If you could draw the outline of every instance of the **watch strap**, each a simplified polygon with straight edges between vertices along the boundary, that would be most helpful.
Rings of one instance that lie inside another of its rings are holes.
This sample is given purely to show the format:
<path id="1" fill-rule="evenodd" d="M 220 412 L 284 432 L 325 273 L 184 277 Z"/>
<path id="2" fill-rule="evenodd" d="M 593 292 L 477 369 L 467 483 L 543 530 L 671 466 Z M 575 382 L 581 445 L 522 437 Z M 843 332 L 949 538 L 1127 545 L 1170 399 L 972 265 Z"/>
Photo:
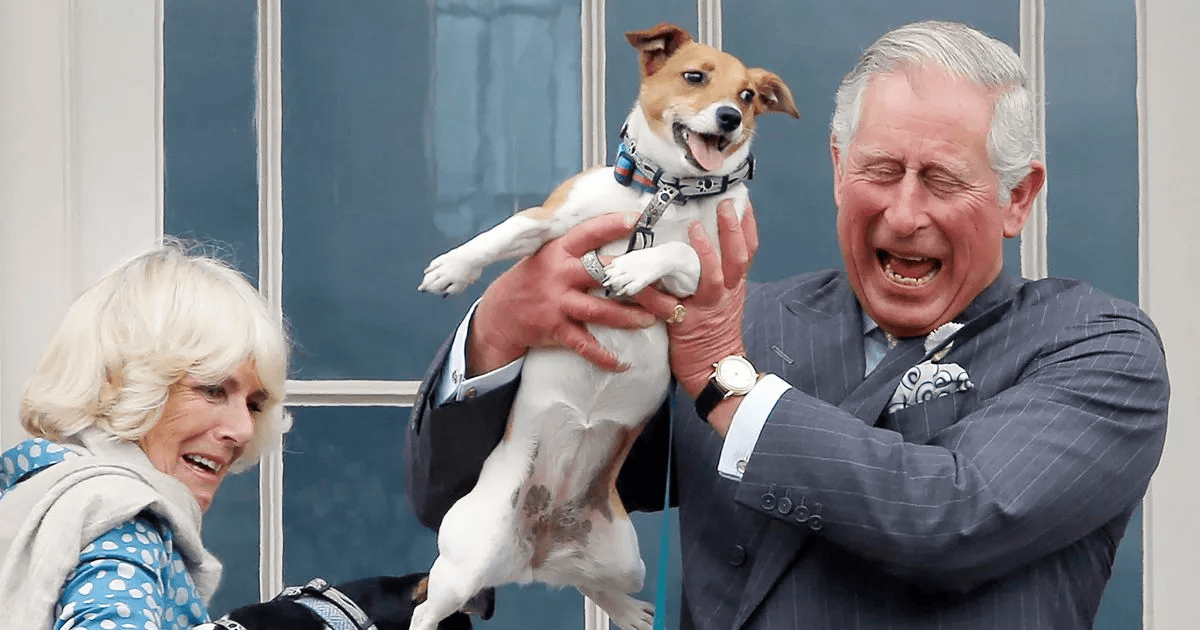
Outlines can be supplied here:
<path id="1" fill-rule="evenodd" d="M 718 403 L 726 397 L 726 394 L 711 378 L 704 388 L 700 393 L 695 400 L 695 409 L 700 418 L 707 421 L 709 415 Z"/>

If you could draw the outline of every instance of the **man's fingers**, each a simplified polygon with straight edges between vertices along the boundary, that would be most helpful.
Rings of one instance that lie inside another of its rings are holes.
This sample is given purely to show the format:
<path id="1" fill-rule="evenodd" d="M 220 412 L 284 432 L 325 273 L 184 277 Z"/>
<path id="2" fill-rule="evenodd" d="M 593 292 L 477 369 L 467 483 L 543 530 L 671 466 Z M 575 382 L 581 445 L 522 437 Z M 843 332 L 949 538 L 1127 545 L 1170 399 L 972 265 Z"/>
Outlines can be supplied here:
<path id="1" fill-rule="evenodd" d="M 629 367 L 622 363 L 597 340 L 580 325 L 565 325 L 559 328 L 556 341 L 564 347 L 572 351 L 601 368 L 610 371 L 623 371 Z"/>
<path id="2" fill-rule="evenodd" d="M 568 317 L 581 323 L 593 323 L 615 328 L 628 329 L 644 328 L 654 323 L 655 316 L 640 307 L 584 293 L 568 293 L 563 296 L 562 311 Z"/>
<path id="3" fill-rule="evenodd" d="M 731 202 L 726 201 L 721 203 L 718 209 L 718 220 L 719 226 L 718 235 L 721 246 L 722 269 L 726 283 L 726 288 L 733 288 L 747 270 L 750 257 L 742 224 L 738 219 Z"/>
<path id="4" fill-rule="evenodd" d="M 724 283 L 724 275 L 719 254 L 699 222 L 693 222 L 689 227 L 689 236 L 690 242 L 701 263 L 701 274 L 698 286 L 694 297 L 702 301 L 709 301 L 716 297 Z"/>
<path id="5" fill-rule="evenodd" d="M 745 237 L 746 245 L 749 252 L 749 258 L 752 262 L 759 246 L 759 241 L 756 218 L 753 209 L 752 204 L 748 201 L 741 221 L 742 231 Z"/>
<path id="6" fill-rule="evenodd" d="M 560 245 L 565 252 L 572 256 L 578 257 L 589 251 L 594 250 L 614 240 L 628 235 L 637 221 L 637 216 L 629 213 L 611 213 L 589 219 L 570 229 L 559 240 Z"/>
<path id="7" fill-rule="evenodd" d="M 635 301 L 639 304 L 654 317 L 664 321 L 673 314 L 675 306 L 680 303 L 679 298 L 651 286 L 644 289 L 634 296 Z"/>

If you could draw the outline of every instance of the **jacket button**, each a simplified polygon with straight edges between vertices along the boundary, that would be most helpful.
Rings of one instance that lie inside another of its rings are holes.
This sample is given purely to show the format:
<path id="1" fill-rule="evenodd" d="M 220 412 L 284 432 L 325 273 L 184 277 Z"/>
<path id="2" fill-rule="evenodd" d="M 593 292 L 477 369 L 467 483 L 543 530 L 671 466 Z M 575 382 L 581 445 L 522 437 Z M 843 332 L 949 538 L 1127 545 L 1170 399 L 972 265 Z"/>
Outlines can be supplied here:
<path id="1" fill-rule="evenodd" d="M 823 527 L 823 520 L 820 515 L 814 515 L 808 519 L 808 525 L 811 531 L 815 532 L 820 531 Z"/>
<path id="2" fill-rule="evenodd" d="M 470 399 L 474 399 L 477 395 L 477 390 L 475 387 L 471 387 L 466 390 L 465 394 L 466 398 Z"/>
<path id="3" fill-rule="evenodd" d="M 777 510 L 781 515 L 788 515 L 794 507 L 790 498 L 791 497 L 785 496 L 778 499 Z"/>
<path id="4" fill-rule="evenodd" d="M 728 558 L 729 564 L 735 567 L 739 567 L 743 565 L 746 559 L 746 552 L 744 547 L 740 545 L 736 545 L 730 549 L 728 553 Z"/>

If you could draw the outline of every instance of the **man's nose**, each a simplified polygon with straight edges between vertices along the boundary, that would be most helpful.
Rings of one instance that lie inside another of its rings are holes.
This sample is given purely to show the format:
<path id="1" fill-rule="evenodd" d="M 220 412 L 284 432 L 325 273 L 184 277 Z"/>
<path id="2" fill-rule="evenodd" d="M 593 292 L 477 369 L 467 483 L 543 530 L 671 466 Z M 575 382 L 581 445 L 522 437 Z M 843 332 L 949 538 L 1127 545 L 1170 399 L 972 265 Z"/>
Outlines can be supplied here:
<path id="1" fill-rule="evenodd" d="M 920 229 L 929 225 L 929 218 L 925 210 L 926 192 L 921 185 L 918 172 L 907 171 L 901 181 L 896 185 L 895 194 L 884 214 L 885 219 L 892 230 L 900 235 L 911 235 Z"/>

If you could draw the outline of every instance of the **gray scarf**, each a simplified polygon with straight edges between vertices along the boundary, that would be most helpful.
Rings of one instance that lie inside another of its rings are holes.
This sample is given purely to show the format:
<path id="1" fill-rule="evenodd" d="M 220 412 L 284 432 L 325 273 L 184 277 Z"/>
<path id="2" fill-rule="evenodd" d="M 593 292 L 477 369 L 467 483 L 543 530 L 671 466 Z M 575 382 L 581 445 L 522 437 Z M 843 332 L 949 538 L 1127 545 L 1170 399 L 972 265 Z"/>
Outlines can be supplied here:
<path id="1" fill-rule="evenodd" d="M 221 576 L 221 563 L 204 548 L 201 539 L 201 511 L 189 489 L 179 481 L 155 469 L 139 446 L 121 441 L 98 429 L 88 429 L 76 436 L 76 443 L 63 445 L 82 455 L 53 465 L 15 485 L 0 500 L 0 628 L 50 630 L 54 623 L 54 609 L 64 582 L 76 566 L 82 549 L 97 537 L 146 509 L 163 518 L 172 530 L 176 545 L 203 601 L 210 601 Z"/>

